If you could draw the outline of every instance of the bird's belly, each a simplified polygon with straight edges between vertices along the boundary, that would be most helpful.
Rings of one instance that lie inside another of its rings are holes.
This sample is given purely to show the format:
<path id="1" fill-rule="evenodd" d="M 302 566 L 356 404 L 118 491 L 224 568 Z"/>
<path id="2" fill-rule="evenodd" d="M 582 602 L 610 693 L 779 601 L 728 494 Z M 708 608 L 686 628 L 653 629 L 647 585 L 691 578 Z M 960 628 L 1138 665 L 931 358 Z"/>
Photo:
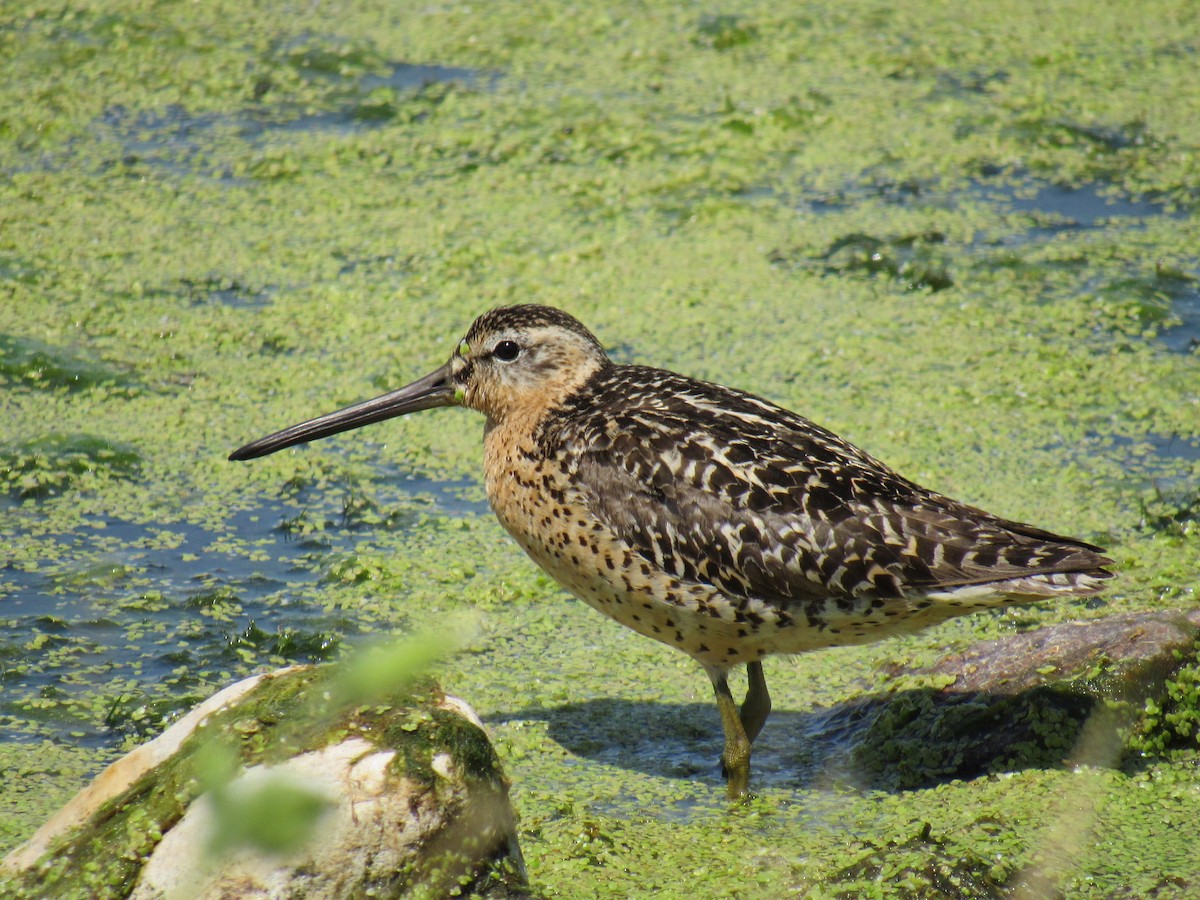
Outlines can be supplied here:
<path id="1" fill-rule="evenodd" d="M 578 542 L 548 547 L 536 539 L 530 539 L 510 530 L 526 553 L 563 588 L 599 612 L 638 633 L 678 648 L 706 664 L 741 662 L 748 647 L 717 611 L 723 600 L 710 589 L 674 583 L 636 556 L 631 566 L 622 565 L 624 556 L 619 547 L 586 547 Z"/>
<path id="2" fill-rule="evenodd" d="M 731 664 L 761 656 L 744 644 L 751 628 L 735 624 L 733 607 L 711 586 L 682 583 L 662 572 L 630 548 L 585 509 L 570 501 L 570 492 L 544 482 L 539 471 L 515 472 L 511 469 L 487 483 L 489 501 L 500 522 L 535 563 L 550 575 L 560 586 L 596 610 L 639 633 L 675 646 L 706 664 Z M 721 616 L 722 611 L 728 612 L 728 623 Z"/>
<path id="3" fill-rule="evenodd" d="M 753 598 L 730 596 L 711 584 L 691 582 L 674 577 L 638 553 L 586 508 L 569 486 L 550 472 L 551 463 L 530 460 L 528 453 L 523 460 L 508 455 L 485 466 L 488 499 L 499 520 L 527 554 L 564 589 L 603 614 L 641 634 L 679 648 L 707 666 L 727 667 L 775 654 L 787 654 L 840 645 L 869 642 L 899 633 L 911 632 L 967 611 L 918 597 L 897 598 L 884 604 L 865 598 L 810 598 L 784 603 Z"/>
<path id="4" fill-rule="evenodd" d="M 711 585 L 685 582 L 674 578 L 644 559 L 588 512 L 571 503 L 555 503 L 553 498 L 521 487 L 536 482 L 523 476 L 520 481 L 505 479 L 499 486 L 489 481 L 489 500 L 500 522 L 535 563 L 550 575 L 560 586 L 596 610 L 639 633 L 683 650 L 704 665 L 723 667 L 761 658 L 772 653 L 789 653 L 837 642 L 815 636 L 811 646 L 799 633 L 809 629 L 787 613 L 758 601 L 728 597 Z"/>

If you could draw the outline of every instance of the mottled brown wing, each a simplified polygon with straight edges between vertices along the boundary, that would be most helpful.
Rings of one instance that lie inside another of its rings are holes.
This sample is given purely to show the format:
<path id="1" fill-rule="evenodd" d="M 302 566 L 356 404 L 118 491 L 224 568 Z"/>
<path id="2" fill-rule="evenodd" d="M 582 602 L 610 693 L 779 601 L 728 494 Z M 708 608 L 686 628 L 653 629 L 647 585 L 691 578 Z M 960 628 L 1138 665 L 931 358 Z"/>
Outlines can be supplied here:
<path id="1" fill-rule="evenodd" d="M 820 597 L 855 595 L 899 596 L 904 590 L 979 584 L 1038 574 L 1095 570 L 1107 562 L 1093 547 L 969 508 L 911 483 L 831 433 L 795 415 L 739 393 L 704 385 L 714 396 L 698 407 L 694 381 L 687 392 L 632 408 L 628 396 L 620 419 L 567 436 L 576 489 L 591 512 L 648 561 L 681 579 L 710 583 L 729 593 L 785 603 Z"/>

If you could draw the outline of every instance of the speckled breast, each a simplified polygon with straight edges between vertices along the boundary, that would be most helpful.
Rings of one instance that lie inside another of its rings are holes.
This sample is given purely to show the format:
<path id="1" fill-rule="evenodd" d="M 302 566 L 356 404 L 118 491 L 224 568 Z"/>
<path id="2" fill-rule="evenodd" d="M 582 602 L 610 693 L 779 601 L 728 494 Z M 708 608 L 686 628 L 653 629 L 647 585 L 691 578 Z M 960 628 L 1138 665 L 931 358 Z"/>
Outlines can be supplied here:
<path id="1" fill-rule="evenodd" d="M 485 476 L 488 499 L 497 517 L 526 553 L 563 588 L 604 614 L 639 633 L 681 649 L 705 665 L 724 667 L 788 650 L 789 635 L 770 622 L 749 624 L 720 592 L 708 585 L 685 583 L 662 572 L 624 543 L 588 510 L 555 461 L 542 458 L 528 441 L 515 440 L 498 427 L 489 429 L 485 441 Z"/>

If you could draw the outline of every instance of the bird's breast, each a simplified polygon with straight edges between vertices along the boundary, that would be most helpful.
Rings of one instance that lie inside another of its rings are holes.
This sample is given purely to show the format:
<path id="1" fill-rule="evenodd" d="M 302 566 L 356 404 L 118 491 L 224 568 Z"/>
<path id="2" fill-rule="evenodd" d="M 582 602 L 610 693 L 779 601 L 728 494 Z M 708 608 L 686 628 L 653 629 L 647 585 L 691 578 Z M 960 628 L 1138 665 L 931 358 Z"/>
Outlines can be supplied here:
<path id="1" fill-rule="evenodd" d="M 548 488 L 554 486 L 554 473 L 546 467 L 547 461 L 537 447 L 530 428 L 518 428 L 508 423 L 489 422 L 485 433 L 484 448 L 484 464 L 485 486 L 490 505 L 504 526 L 515 535 L 533 535 L 547 512 Z"/>
<path id="2" fill-rule="evenodd" d="M 589 593 L 596 581 L 597 557 L 612 549 L 603 531 L 582 506 L 562 464 L 558 460 L 546 456 L 527 431 L 504 425 L 489 427 L 485 440 L 485 485 L 490 505 L 500 522 L 534 560 L 568 590 L 590 601 Z"/>
<path id="3" fill-rule="evenodd" d="M 532 440 L 493 425 L 485 437 L 485 479 L 489 501 L 499 520 L 527 554 L 562 587 L 603 614 L 648 637 L 677 647 L 707 665 L 725 665 L 760 657 L 784 637 L 775 624 L 779 614 L 745 598 L 736 604 L 711 585 L 679 580 L 637 552 L 586 505 L 586 491 L 575 484 L 561 460 L 543 454 Z M 764 627 L 757 641 L 744 638 Z"/>

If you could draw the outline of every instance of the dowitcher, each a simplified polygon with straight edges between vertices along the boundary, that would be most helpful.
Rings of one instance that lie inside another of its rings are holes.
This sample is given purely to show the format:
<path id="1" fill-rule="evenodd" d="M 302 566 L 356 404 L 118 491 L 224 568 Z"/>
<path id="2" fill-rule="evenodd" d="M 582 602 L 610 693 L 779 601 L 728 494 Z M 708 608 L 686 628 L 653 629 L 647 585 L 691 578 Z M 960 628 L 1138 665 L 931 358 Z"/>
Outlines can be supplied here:
<path id="1" fill-rule="evenodd" d="M 751 746 L 772 709 L 761 661 L 764 657 L 869 641 L 910 632 L 980 608 L 1097 594 L 1111 575 L 1101 548 L 983 512 L 915 484 L 823 427 L 754 395 L 655 368 L 613 364 L 596 338 L 573 317 L 552 307 L 525 305 L 494 309 L 476 319 L 446 364 L 407 387 L 279 431 L 236 450 L 229 458 L 241 461 L 412 411 L 462 405 L 485 414 L 484 465 L 487 496 L 498 519 L 531 558 L 569 592 L 625 626 L 684 651 L 703 667 L 712 683 L 726 739 L 722 759 L 731 799 L 748 793 Z M 726 679 L 731 668 L 747 666 L 748 691 L 739 711 Z"/>

